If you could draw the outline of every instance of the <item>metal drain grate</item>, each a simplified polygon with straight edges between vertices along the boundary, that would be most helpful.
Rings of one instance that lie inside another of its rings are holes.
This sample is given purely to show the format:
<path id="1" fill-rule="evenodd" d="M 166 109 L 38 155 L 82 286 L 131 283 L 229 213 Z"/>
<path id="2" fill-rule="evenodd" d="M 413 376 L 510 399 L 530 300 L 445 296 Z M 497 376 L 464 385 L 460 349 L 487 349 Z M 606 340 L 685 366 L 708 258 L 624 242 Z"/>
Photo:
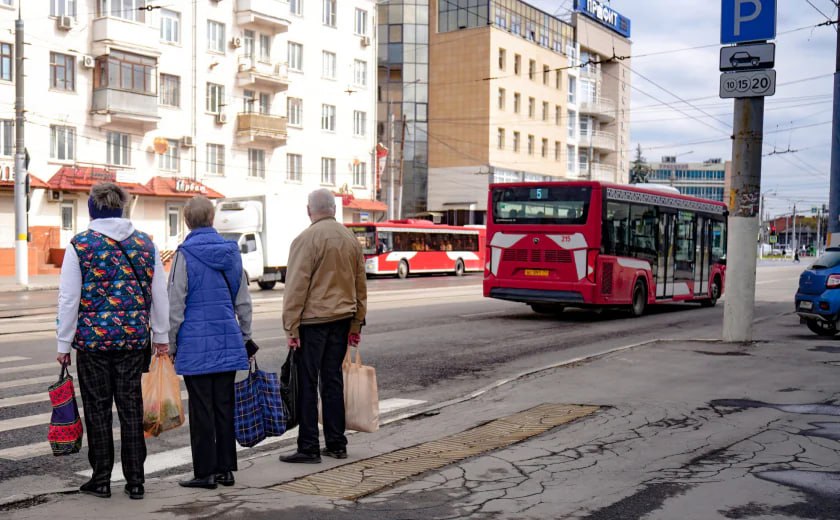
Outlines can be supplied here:
<path id="1" fill-rule="evenodd" d="M 481 426 L 437 440 L 414 446 L 313 474 L 295 481 L 275 486 L 276 490 L 323 496 L 335 499 L 355 500 L 391 486 L 407 478 L 432 470 L 440 468 L 470 457 L 503 448 L 545 432 L 555 427 L 595 413 L 600 407 L 557 404 L 543 404 L 531 409 L 495 420 Z"/>

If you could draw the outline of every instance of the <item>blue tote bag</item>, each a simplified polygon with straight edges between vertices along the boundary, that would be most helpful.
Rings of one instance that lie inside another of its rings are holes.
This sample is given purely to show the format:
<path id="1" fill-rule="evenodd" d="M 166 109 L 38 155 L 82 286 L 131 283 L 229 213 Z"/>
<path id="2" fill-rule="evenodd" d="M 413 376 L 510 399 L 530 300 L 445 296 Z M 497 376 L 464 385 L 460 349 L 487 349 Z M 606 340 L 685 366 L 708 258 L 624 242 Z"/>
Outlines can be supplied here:
<path id="1" fill-rule="evenodd" d="M 235 434 L 237 442 L 244 447 L 253 447 L 269 436 L 280 436 L 286 432 L 286 420 L 280 388 L 280 382 L 277 374 L 259 370 L 255 360 L 247 378 L 235 383 Z"/>

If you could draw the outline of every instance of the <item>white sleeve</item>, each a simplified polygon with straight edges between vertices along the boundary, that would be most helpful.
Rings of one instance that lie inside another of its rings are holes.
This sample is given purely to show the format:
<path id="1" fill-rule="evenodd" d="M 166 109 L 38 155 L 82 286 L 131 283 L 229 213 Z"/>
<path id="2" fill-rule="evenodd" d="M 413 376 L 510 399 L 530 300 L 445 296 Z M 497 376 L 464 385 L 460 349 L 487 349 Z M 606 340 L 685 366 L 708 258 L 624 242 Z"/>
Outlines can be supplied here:
<path id="1" fill-rule="evenodd" d="M 152 301 L 150 313 L 151 315 L 152 337 L 153 343 L 169 344 L 169 299 L 167 291 L 167 277 L 159 253 L 156 248 L 155 253 L 155 264 L 152 282 Z"/>
<path id="2" fill-rule="evenodd" d="M 73 246 L 68 244 L 66 248 L 60 275 L 57 314 L 57 352 L 62 353 L 70 353 L 71 345 L 77 331 L 79 307 L 82 289 L 82 277 L 77 254 Z"/>

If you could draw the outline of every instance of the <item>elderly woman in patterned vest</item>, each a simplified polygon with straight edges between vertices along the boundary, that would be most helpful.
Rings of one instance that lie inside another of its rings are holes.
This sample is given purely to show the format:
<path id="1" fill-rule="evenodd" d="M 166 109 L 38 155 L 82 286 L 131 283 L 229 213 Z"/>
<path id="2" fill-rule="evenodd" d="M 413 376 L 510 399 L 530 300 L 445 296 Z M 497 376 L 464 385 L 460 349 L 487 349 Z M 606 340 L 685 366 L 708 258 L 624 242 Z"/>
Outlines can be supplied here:
<path id="1" fill-rule="evenodd" d="M 112 183 L 100 183 L 92 188 L 88 202 L 90 221 L 88 229 L 74 237 L 66 249 L 60 277 L 57 326 L 58 362 L 67 365 L 71 364 L 70 349 L 75 349 L 79 383 L 84 409 L 89 451 L 88 456 L 93 472 L 91 479 L 80 488 L 81 492 L 101 498 L 111 497 L 110 482 L 114 459 L 112 428 L 112 407 L 115 401 L 120 422 L 122 468 L 126 480 L 125 491 L 132 499 L 143 499 L 144 465 L 146 453 L 142 424 L 143 415 L 141 377 L 150 337 L 157 352 L 162 354 L 168 351 L 168 303 L 165 274 L 158 252 L 149 236 L 137 230 L 122 214 L 128 197 L 123 189 Z"/>
<path id="2" fill-rule="evenodd" d="M 212 203 L 207 198 L 199 196 L 189 200 L 184 209 L 185 220 L 191 231 L 176 253 L 169 279 L 170 321 L 170 350 L 174 353 L 176 373 L 183 374 L 189 396 L 190 437 L 195 478 L 178 483 L 185 487 L 215 489 L 218 484 L 232 487 L 237 466 L 234 423 L 234 379 L 237 370 L 247 370 L 249 366 L 246 344 L 251 337 L 251 304 L 247 277 L 243 270 L 238 244 L 223 238 L 213 227 L 215 211 Z"/>

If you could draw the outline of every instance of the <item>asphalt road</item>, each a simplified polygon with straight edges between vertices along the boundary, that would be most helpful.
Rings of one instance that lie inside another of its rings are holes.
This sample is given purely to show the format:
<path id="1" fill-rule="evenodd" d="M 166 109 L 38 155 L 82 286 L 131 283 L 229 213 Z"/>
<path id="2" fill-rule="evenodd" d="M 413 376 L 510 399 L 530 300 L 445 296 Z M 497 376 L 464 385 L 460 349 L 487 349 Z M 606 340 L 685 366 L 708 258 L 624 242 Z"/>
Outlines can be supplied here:
<path id="1" fill-rule="evenodd" d="M 371 281 L 370 313 L 363 337 L 362 353 L 365 363 L 376 366 L 382 400 L 402 399 L 428 403 L 445 401 L 525 370 L 552 364 L 579 352 L 593 352 L 650 339 L 675 338 L 719 338 L 724 305 L 706 310 L 691 304 L 656 306 L 645 317 L 634 319 L 617 312 L 598 313 L 570 310 L 558 316 L 537 315 L 524 305 L 485 299 L 481 296 L 481 276 L 473 275 L 458 279 L 451 277 L 414 278 L 407 280 L 383 279 Z M 45 395 L 48 381 L 57 374 L 50 314 L 0 320 L 0 499 L 21 492 L 77 485 L 85 479 L 76 473 L 88 468 L 84 449 L 81 455 L 56 459 L 49 455 L 29 456 L 23 447 L 45 445 L 47 419 L 40 421 L 33 417 L 51 411 L 47 400 L 16 404 Z M 255 339 L 262 348 L 258 356 L 261 369 L 278 372 L 286 353 L 279 314 L 283 290 L 265 292 L 255 292 Z M 801 266 L 760 266 L 755 316 L 759 321 L 772 319 L 792 310 L 792 296 Z M 188 428 L 180 428 L 148 441 L 149 454 L 167 458 L 168 453 L 188 447 Z M 19 308 L 48 300 L 49 294 L 19 293 L 1 295 L 0 304 Z M 167 467 L 156 475 L 189 470 L 189 466 Z M 24 450 L 13 461 L 3 455 L 16 448 Z M 42 332 L 2 334 L 23 327 Z M 19 425 L 31 420 L 32 426 Z M 10 357 L 26 358 L 9 361 Z"/>

